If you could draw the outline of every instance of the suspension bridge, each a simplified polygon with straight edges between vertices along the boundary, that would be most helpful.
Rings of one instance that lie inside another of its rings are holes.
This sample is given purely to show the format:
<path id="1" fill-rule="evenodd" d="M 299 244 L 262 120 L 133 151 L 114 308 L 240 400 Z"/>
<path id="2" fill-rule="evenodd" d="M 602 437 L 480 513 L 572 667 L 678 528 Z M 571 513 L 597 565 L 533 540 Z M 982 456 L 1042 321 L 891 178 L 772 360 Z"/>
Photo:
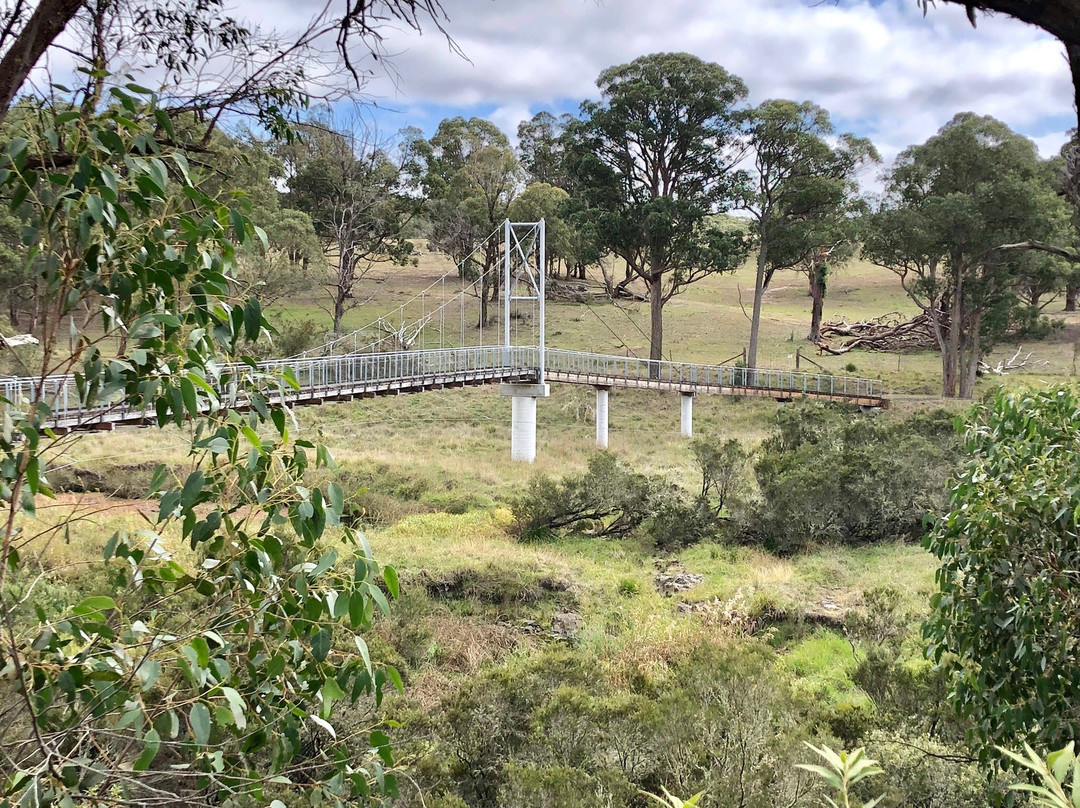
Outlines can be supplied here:
<path id="1" fill-rule="evenodd" d="M 681 434 L 691 437 L 694 396 L 702 394 L 759 397 L 785 402 L 800 398 L 848 402 L 868 409 L 888 406 L 881 380 L 784 370 L 679 362 L 558 349 L 546 345 L 546 223 L 514 223 L 507 221 L 489 240 L 502 236 L 498 261 L 485 269 L 475 258 L 485 241 L 455 268 L 389 314 L 360 329 L 291 358 L 247 365 L 225 366 L 217 392 L 218 406 L 243 408 L 247 403 L 236 380 L 247 372 L 278 378 L 288 369 L 297 387 L 282 384 L 267 392 L 271 399 L 298 406 L 466 386 L 499 384 L 499 393 L 511 398 L 511 454 L 513 459 L 532 462 L 536 453 L 536 400 L 548 397 L 551 382 L 592 386 L 596 391 L 596 444 L 608 446 L 609 392 L 620 389 L 645 389 L 678 393 L 681 397 Z M 51 409 L 51 427 L 64 431 L 111 429 L 119 425 L 156 424 L 156 413 L 117 398 L 85 403 L 70 375 L 40 379 L 14 377 L 0 380 L 0 395 L 12 403 L 44 402 Z M 487 305 L 499 294 L 494 327 L 487 323 Z M 465 344 L 473 333 L 481 344 Z"/>

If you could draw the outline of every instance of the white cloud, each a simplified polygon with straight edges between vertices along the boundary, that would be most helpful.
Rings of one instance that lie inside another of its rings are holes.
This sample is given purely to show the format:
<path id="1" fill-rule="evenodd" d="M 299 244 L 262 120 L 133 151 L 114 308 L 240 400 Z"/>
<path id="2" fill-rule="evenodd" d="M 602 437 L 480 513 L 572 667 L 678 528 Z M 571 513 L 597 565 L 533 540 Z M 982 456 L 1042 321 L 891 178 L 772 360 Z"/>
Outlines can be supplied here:
<path id="1" fill-rule="evenodd" d="M 412 105 L 434 104 L 468 109 L 488 105 L 502 110 L 498 123 L 512 133 L 507 110 L 534 112 L 549 105 L 562 105 L 596 95 L 595 78 L 604 68 L 655 51 L 685 50 L 721 64 L 747 81 L 753 102 L 769 97 L 809 98 L 830 110 L 837 119 L 873 137 L 888 158 L 908 144 L 924 140 L 961 109 L 994 115 L 1020 131 L 1039 131 L 1041 145 L 1053 146 L 1041 123 L 1071 115 L 1071 85 L 1061 46 L 1050 37 L 1008 18 L 982 17 L 973 31 L 961 9 L 939 5 L 925 17 L 911 0 L 890 0 L 876 7 L 864 1 L 825 5 L 794 0 L 607 0 L 464 0 L 448 3 L 448 29 L 469 60 L 458 58 L 438 35 L 403 33 L 390 39 L 400 80 L 397 87 L 375 80 L 368 91 Z"/>
<path id="2" fill-rule="evenodd" d="M 815 101 L 829 110 L 840 125 L 872 138 L 887 160 L 908 145 L 924 140 L 963 109 L 998 117 L 1017 130 L 1035 136 L 1044 155 L 1056 152 L 1073 118 L 1071 82 L 1061 45 L 1044 33 L 1005 17 L 981 17 L 974 31 L 961 8 L 940 4 L 924 18 L 915 0 L 840 0 L 834 3 L 815 0 L 443 0 L 450 19 L 445 26 L 468 59 L 463 59 L 430 24 L 421 35 L 401 25 L 386 31 L 385 48 L 392 57 L 393 81 L 380 71 L 361 93 L 379 102 L 378 124 L 385 133 L 415 122 L 431 130 L 445 114 L 485 114 L 513 137 L 518 121 L 543 108 L 574 109 L 580 100 L 596 96 L 595 78 L 604 68 L 657 51 L 687 51 L 720 64 L 746 80 L 753 103 L 773 96 Z M 237 0 L 235 15 L 266 28 L 298 29 L 316 7 L 300 0 Z"/>

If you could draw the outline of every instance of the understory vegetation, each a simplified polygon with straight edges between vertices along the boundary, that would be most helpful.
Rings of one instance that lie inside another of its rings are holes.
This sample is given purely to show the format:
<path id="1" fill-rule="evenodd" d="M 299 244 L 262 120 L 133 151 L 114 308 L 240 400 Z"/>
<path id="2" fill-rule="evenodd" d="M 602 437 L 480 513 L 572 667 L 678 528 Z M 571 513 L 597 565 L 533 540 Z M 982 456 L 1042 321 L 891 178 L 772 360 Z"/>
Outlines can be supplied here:
<path id="1" fill-rule="evenodd" d="M 580 471 L 526 475 L 517 483 L 485 484 L 475 472 L 450 476 L 430 467 L 381 464 L 346 451 L 334 468 L 307 469 L 305 485 L 341 487 L 341 521 L 363 530 L 381 560 L 394 565 L 400 597 L 388 615 L 376 615 L 364 636 L 373 669 L 400 672 L 403 691 L 376 704 L 336 700 L 331 716 L 336 733 L 384 739 L 397 795 L 383 798 L 395 806 L 600 806 L 642 808 L 648 793 L 704 794 L 703 806 L 818 805 L 826 792 L 819 779 L 795 766 L 807 760 L 806 742 L 840 748 L 864 747 L 891 775 L 870 785 L 888 806 L 983 807 L 1000 799 L 1012 776 L 991 777 L 966 743 L 971 726 L 948 706 L 948 676 L 925 659 L 918 635 L 932 589 L 933 558 L 918 546 L 922 518 L 945 507 L 946 483 L 962 455 L 950 413 L 872 414 L 808 403 L 778 409 L 728 403 L 717 422 L 755 423 L 759 437 L 700 438 L 683 445 L 684 468 L 658 465 L 635 453 L 573 451 L 566 459 Z M 64 508 L 130 503 L 108 517 L 74 509 L 73 544 L 46 546 L 34 557 L 42 576 L 19 615 L 60 615 L 87 596 L 110 591 L 82 560 L 96 551 L 95 524 L 136 522 L 144 501 L 137 492 L 149 468 L 120 458 L 59 470 L 56 479 Z M 301 759 L 321 760 L 329 741 L 316 728 L 296 739 Z M 301 411 L 304 427 L 335 441 L 337 421 Z M 843 486 L 827 501 L 802 466 Z M 9 576 L 5 596 L 30 594 L 28 576 Z M 328 654 L 344 653 L 350 638 L 333 633 Z M 160 539 L 183 560 L 187 552 L 167 530 Z M 314 550 L 324 553 L 337 546 L 329 530 Z M 333 568 L 351 567 L 347 551 Z"/>
<path id="2" fill-rule="evenodd" d="M 600 537 L 624 536 L 637 532 L 661 552 L 675 551 L 707 540 L 727 539 L 759 545 L 782 556 L 824 544 L 854 545 L 895 540 L 917 540 L 923 533 L 923 519 L 944 507 L 946 481 L 962 455 L 952 415 L 943 411 L 917 414 L 897 422 L 834 406 L 804 404 L 779 410 L 773 429 L 752 455 L 736 441 L 699 439 L 691 446 L 701 479 L 700 491 L 688 491 L 661 475 L 642 474 L 609 452 L 594 455 L 586 472 L 557 480 L 539 474 L 512 503 L 515 532 L 525 541 L 549 540 L 566 531 Z"/>

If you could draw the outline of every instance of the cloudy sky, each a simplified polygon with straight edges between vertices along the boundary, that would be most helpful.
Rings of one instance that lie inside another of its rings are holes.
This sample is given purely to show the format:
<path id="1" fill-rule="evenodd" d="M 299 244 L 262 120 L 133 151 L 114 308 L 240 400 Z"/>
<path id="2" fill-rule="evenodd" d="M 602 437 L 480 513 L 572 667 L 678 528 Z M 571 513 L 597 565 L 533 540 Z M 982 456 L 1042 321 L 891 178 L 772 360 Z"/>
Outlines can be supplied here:
<path id="1" fill-rule="evenodd" d="M 542 110 L 576 112 L 582 99 L 597 97 L 595 79 L 604 68 L 659 51 L 685 51 L 718 63 L 747 81 L 751 103 L 775 97 L 814 101 L 829 110 L 838 129 L 872 138 L 887 162 L 906 146 L 924 141 L 960 110 L 992 115 L 1035 140 L 1044 156 L 1055 155 L 1075 121 L 1069 73 L 1062 48 L 1055 39 L 1008 17 L 981 16 L 974 30 L 961 7 L 941 4 L 924 17 L 916 0 L 442 0 L 453 45 L 429 23 L 422 33 L 384 28 L 389 73 L 380 61 L 364 90 L 364 115 L 375 122 L 382 138 L 415 125 L 430 134 L 444 117 L 478 115 L 492 120 L 513 138 L 519 122 Z M 235 17 L 282 33 L 301 28 L 324 0 L 231 0 Z M 61 51 L 53 67 L 63 74 L 71 58 Z M 324 69 L 331 74 L 339 68 L 328 59 Z"/>
<path id="2" fill-rule="evenodd" d="M 487 116 L 512 136 L 519 121 L 542 109 L 575 112 L 581 99 L 596 97 L 595 78 L 605 68 L 656 51 L 685 51 L 718 63 L 747 81 L 753 103 L 773 96 L 813 101 L 830 110 L 839 128 L 871 137 L 888 160 L 907 145 L 925 140 L 957 112 L 965 110 L 996 116 L 1037 142 L 1044 157 L 1057 152 L 1074 120 L 1067 66 L 1061 46 L 1049 36 L 1009 18 L 982 17 L 974 31 L 960 8 L 941 6 L 924 16 L 914 0 L 533 0 L 443 0 L 449 19 L 446 27 L 465 59 L 430 27 L 421 36 L 405 30 L 389 32 L 386 42 L 396 77 L 378 76 L 365 89 L 378 103 L 373 116 L 384 133 L 412 124 L 431 132 L 442 118 L 455 114 Z M 240 0 L 237 14 L 283 28 L 304 16 L 305 5 L 289 0 Z"/>

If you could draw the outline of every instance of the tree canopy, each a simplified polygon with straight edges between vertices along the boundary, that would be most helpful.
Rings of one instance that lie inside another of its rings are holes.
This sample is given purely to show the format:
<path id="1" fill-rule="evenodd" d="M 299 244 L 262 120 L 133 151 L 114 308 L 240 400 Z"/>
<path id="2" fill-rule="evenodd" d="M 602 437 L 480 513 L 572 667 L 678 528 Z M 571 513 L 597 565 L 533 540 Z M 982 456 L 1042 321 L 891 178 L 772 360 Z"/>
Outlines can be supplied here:
<path id="1" fill-rule="evenodd" d="M 970 719 L 983 757 L 992 755 L 992 744 L 1012 745 L 1025 741 L 1041 748 L 1057 749 L 1080 734 L 1080 712 L 1075 696 L 1080 686 L 1080 663 L 1077 639 L 1080 635 L 1080 477 L 1075 455 L 1080 444 L 1080 396 L 1074 386 L 1056 386 L 1041 390 L 999 391 L 966 427 L 965 440 L 970 459 L 951 490 L 950 508 L 926 538 L 927 547 L 941 560 L 931 614 L 924 631 L 933 658 L 948 673 L 951 703 L 964 716 Z"/>
<path id="2" fill-rule="evenodd" d="M 995 119 L 962 112 L 924 144 L 908 148 L 897 159 L 887 177 L 887 193 L 881 208 L 867 221 L 864 256 L 896 273 L 909 297 L 929 316 L 942 358 L 943 396 L 971 397 L 981 357 L 998 339 L 1031 323 L 1031 313 L 1017 294 L 1018 285 L 1033 268 L 1028 255 L 998 248 L 1025 239 L 1055 240 L 1057 228 L 1067 221 L 1060 201 L 1039 159 L 1034 144 Z"/>
<path id="3" fill-rule="evenodd" d="M 728 208 L 744 176 L 734 168 L 742 154 L 739 104 L 747 93 L 744 82 L 718 65 L 685 53 L 653 54 L 604 71 L 596 81 L 603 100 L 582 104 L 581 120 L 571 126 L 572 164 L 582 202 L 580 218 L 603 246 L 626 262 L 628 282 L 637 277 L 645 282 L 651 307 L 650 359 L 663 359 L 663 305 L 690 284 L 713 273 L 733 270 L 745 256 L 746 246 L 742 233 L 722 230 L 710 217 Z"/>
<path id="4" fill-rule="evenodd" d="M 755 171 L 740 205 L 754 218 L 758 252 L 753 311 L 747 365 L 756 368 L 759 326 L 764 293 L 774 272 L 807 262 L 817 251 L 830 248 L 851 236 L 851 217 L 858 203 L 857 173 L 864 165 L 880 159 L 870 141 L 847 133 L 835 138 L 828 111 L 809 102 L 798 103 L 786 100 L 767 100 L 749 113 L 747 138 L 754 155 Z"/>

